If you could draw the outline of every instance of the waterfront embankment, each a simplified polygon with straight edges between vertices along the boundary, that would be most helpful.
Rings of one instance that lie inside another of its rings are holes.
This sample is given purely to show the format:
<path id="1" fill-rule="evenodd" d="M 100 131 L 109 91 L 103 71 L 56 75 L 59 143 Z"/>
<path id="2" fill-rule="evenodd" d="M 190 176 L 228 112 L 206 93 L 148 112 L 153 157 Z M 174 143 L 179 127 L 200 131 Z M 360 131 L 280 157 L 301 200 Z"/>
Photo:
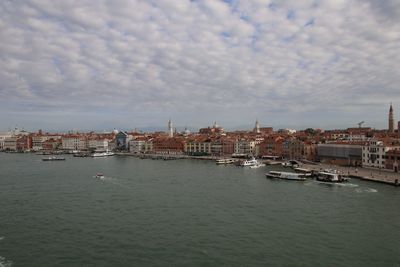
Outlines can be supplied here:
<path id="1" fill-rule="evenodd" d="M 352 178 L 356 178 L 364 180 L 383 183 L 393 185 L 400 186 L 400 174 L 389 170 L 358 167 L 348 167 L 333 165 L 325 164 L 321 164 L 316 165 L 310 164 L 304 164 L 303 167 L 316 171 L 327 169 L 335 169 L 348 176 Z"/>

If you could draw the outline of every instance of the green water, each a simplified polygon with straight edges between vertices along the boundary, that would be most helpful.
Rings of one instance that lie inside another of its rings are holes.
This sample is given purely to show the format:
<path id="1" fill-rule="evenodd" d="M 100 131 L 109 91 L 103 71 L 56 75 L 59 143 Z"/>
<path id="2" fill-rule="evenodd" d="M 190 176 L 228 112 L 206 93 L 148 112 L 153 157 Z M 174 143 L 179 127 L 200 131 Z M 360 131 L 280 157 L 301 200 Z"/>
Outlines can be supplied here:
<path id="1" fill-rule="evenodd" d="M 264 174 L 270 168 L 248 169 L 232 166 L 217 166 L 213 162 L 190 160 L 165 161 L 159 160 L 143 160 L 131 157 L 89 158 L 79 158 L 67 157 L 67 161 L 55 162 L 41 162 L 41 156 L 29 154 L 0 154 L 0 266 L 400 266 L 400 188 L 356 180 L 344 185 L 327 185 L 311 181 L 301 182 L 266 179 Z M 103 181 L 92 177 L 98 172 L 103 172 L 106 176 Z"/>

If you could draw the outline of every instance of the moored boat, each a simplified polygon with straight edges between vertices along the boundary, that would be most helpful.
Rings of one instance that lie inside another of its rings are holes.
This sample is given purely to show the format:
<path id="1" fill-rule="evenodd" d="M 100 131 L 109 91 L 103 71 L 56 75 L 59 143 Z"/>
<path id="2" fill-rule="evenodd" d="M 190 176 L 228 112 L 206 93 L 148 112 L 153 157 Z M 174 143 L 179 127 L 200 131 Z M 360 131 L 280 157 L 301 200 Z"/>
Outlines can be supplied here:
<path id="1" fill-rule="evenodd" d="M 258 162 L 256 165 L 248 166 L 251 168 L 258 168 L 266 166 L 266 164 Z"/>
<path id="2" fill-rule="evenodd" d="M 73 154 L 73 157 L 89 157 L 90 155 L 90 153 L 86 153 L 80 152 L 81 153 Z"/>
<path id="3" fill-rule="evenodd" d="M 52 157 L 42 158 L 42 161 L 63 161 L 66 159 L 64 158 L 53 156 Z"/>
<path id="4" fill-rule="evenodd" d="M 298 168 L 294 168 L 294 170 L 297 174 L 298 173 L 304 174 L 304 176 L 312 177 L 314 174 L 314 173 L 311 169 L 296 167 Z"/>
<path id="5" fill-rule="evenodd" d="M 225 159 L 217 159 L 216 162 L 217 165 L 227 164 L 231 164 L 235 162 L 235 160 L 233 159 L 227 158 L 223 158 Z"/>
<path id="6" fill-rule="evenodd" d="M 114 153 L 108 150 L 107 150 L 103 152 L 96 152 L 92 154 L 92 157 L 106 157 L 115 155 Z"/>
<path id="7" fill-rule="evenodd" d="M 282 162 L 281 165 L 285 167 L 289 167 L 296 168 L 300 166 L 300 162 L 299 162 L 295 160 L 287 160 L 289 161 Z"/>
<path id="8" fill-rule="evenodd" d="M 245 160 L 240 162 L 240 166 L 244 167 L 248 167 L 258 165 L 259 163 L 253 156 L 251 159 Z"/>
<path id="9" fill-rule="evenodd" d="M 303 181 L 307 179 L 307 175 L 306 177 L 305 175 L 300 173 L 286 172 L 275 171 L 271 171 L 267 173 L 266 172 L 266 177 L 269 178 L 275 178 L 279 179 L 290 180 Z"/>

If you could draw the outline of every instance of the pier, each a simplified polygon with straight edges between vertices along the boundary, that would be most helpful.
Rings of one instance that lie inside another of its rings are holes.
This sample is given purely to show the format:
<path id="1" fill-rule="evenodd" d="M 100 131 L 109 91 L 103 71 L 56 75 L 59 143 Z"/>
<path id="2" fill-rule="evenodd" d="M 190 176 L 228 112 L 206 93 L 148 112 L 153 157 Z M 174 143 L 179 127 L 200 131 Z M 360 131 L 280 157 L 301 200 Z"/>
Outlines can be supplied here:
<path id="1" fill-rule="evenodd" d="M 364 180 L 383 183 L 392 185 L 396 186 L 400 186 L 400 173 L 396 173 L 389 170 L 368 168 L 358 167 L 348 167 L 332 165 L 324 164 L 312 165 L 314 164 L 303 164 L 302 167 L 310 169 L 316 171 L 327 169 L 335 169 L 339 171 L 343 174 L 351 178 L 356 178 Z"/>

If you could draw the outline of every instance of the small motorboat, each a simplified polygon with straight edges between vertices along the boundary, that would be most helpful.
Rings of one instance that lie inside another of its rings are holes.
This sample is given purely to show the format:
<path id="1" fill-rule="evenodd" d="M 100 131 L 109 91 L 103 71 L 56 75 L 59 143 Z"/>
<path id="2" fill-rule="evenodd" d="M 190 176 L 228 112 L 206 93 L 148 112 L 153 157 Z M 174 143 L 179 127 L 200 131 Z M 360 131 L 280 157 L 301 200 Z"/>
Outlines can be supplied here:
<path id="1" fill-rule="evenodd" d="M 253 169 L 254 168 L 258 168 L 266 166 L 264 163 L 262 163 L 258 162 L 256 165 L 252 165 L 248 167 Z"/>
<path id="2" fill-rule="evenodd" d="M 103 173 L 97 173 L 95 177 L 95 178 L 100 179 L 104 179 L 105 177 Z"/>
<path id="3" fill-rule="evenodd" d="M 42 158 L 42 161 L 65 161 L 65 158 L 53 156 L 46 158 Z"/>

